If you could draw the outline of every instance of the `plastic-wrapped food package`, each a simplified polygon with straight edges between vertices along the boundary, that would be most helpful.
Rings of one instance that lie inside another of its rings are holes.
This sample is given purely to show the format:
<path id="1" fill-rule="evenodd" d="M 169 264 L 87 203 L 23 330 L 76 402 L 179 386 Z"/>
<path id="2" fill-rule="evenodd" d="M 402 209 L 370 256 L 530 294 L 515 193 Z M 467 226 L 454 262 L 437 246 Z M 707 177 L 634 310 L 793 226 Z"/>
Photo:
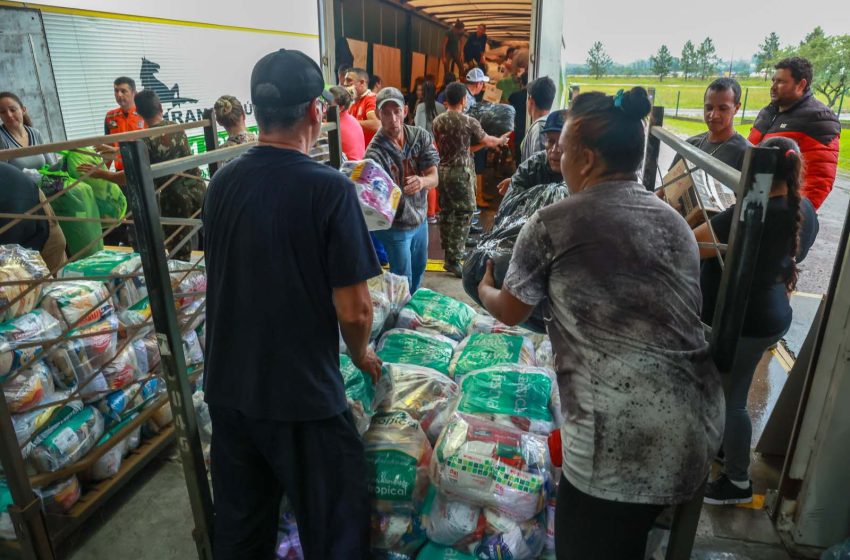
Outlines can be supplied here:
<path id="1" fill-rule="evenodd" d="M 456 383 L 440 372 L 424 367 L 406 364 L 385 363 L 382 372 L 388 387 L 386 394 L 381 400 L 376 400 L 378 411 L 404 411 L 418 422 L 432 444 L 436 440 L 448 420 L 457 400 L 459 391 Z"/>
<path id="2" fill-rule="evenodd" d="M 61 403 L 56 405 L 44 408 L 40 408 L 11 416 L 13 425 L 19 445 L 24 445 L 30 438 L 35 433 L 48 425 L 52 417 L 62 407 Z M 53 394 L 47 395 L 43 398 L 39 405 L 43 406 L 52 403 L 57 403 L 70 397 L 68 392 L 54 392 Z M 31 442 L 22 448 L 21 452 L 24 458 L 27 457 L 32 446 Z"/>
<path id="3" fill-rule="evenodd" d="M 178 323 L 183 330 L 197 330 L 203 324 L 206 318 L 205 296 L 190 303 L 178 311 Z"/>
<path id="4" fill-rule="evenodd" d="M 417 560 L 476 560 L 475 556 L 448 546 L 440 545 L 429 541 L 417 556 Z"/>
<path id="5" fill-rule="evenodd" d="M 394 329 L 385 333 L 379 342 L 377 348 L 377 355 L 386 363 L 400 363 L 427 367 L 448 375 L 450 365 L 456 342 L 449 338 L 433 334 L 403 329 Z"/>
<path id="6" fill-rule="evenodd" d="M 210 465 L 210 448 L 212 433 L 212 424 L 208 405 L 204 400 L 204 391 L 196 391 L 192 396 L 194 410 L 195 410 L 204 459 L 206 464 Z"/>
<path id="7" fill-rule="evenodd" d="M 142 403 L 141 388 L 140 383 L 133 383 L 108 394 L 101 400 L 96 403 L 97 408 L 104 416 L 105 422 L 110 425 L 120 422 L 124 413 Z"/>
<path id="8" fill-rule="evenodd" d="M 285 506 L 281 508 L 282 512 L 278 530 L 278 544 L 276 554 L 277 560 L 304 560 L 303 551 L 301 545 L 295 515 Z"/>
<path id="9" fill-rule="evenodd" d="M 126 448 L 126 444 L 123 440 L 110 449 L 94 462 L 82 475 L 86 481 L 101 481 L 112 477 L 116 475 L 120 469 Z"/>
<path id="10" fill-rule="evenodd" d="M 416 292 L 408 303 L 399 314 L 396 327 L 420 331 L 428 331 L 448 337 L 458 341 L 464 338 L 476 313 L 469 305 L 429 289 L 421 288 Z"/>
<path id="11" fill-rule="evenodd" d="M 514 130 L 515 123 L 516 111 L 513 106 L 505 104 L 484 102 L 477 103 L 469 108 L 468 115 L 479 121 L 482 127 L 487 134 L 495 136 L 501 136 Z"/>
<path id="12" fill-rule="evenodd" d="M 133 305 L 118 312 L 118 318 L 121 324 L 126 330 L 135 327 L 141 327 L 151 316 L 151 310 L 149 298 L 145 297 Z"/>
<path id="13" fill-rule="evenodd" d="M 54 381 L 49 369 L 42 361 L 37 361 L 26 369 L 18 370 L 8 379 L 3 382 L 3 392 L 11 413 L 16 414 L 24 412 L 34 407 L 54 393 Z"/>
<path id="14" fill-rule="evenodd" d="M 521 326 L 516 326 L 512 327 L 500 322 L 490 315 L 485 313 L 477 313 L 470 326 L 469 334 L 504 334 L 516 336 L 522 336 L 531 338 L 537 334 Z"/>
<path id="15" fill-rule="evenodd" d="M 371 516 L 371 544 L 373 551 L 371 558 L 380 558 L 397 560 L 401 558 L 412 558 L 415 553 L 426 542 L 427 538 L 420 515 L 404 513 L 376 513 Z"/>
<path id="16" fill-rule="evenodd" d="M 204 354 L 201 348 L 197 333 L 193 330 L 189 330 L 182 333 L 182 338 L 184 357 L 187 366 L 202 364 L 204 361 Z"/>
<path id="17" fill-rule="evenodd" d="M 389 300 L 385 295 L 379 292 L 370 291 L 373 309 L 373 321 L 370 336 L 370 340 L 374 341 L 380 336 L 390 315 L 391 309 Z"/>
<path id="18" fill-rule="evenodd" d="M 512 365 L 500 365 L 475 371 L 468 374 L 460 381 L 461 397 L 457 408 L 459 412 L 487 419 L 499 425 L 512 426 L 518 429 L 546 436 L 560 425 L 561 418 L 559 393 L 555 376 L 551 370 L 536 367 Z"/>
<path id="19" fill-rule="evenodd" d="M 544 437 L 502 426 L 474 417 L 457 413 L 453 415 L 438 441 L 433 454 L 430 473 L 432 483 L 449 497 L 484 507 L 495 509 L 518 521 L 530 520 L 544 508 L 549 471 L 548 446 Z"/>
<path id="20" fill-rule="evenodd" d="M 57 320 L 43 310 L 37 309 L 0 325 L 0 380 L 4 379 L 9 374 L 23 365 L 30 363 L 36 355 L 40 354 L 43 349 L 39 346 L 28 346 L 32 343 L 39 343 L 57 338 L 62 334 L 62 328 Z M 26 344 L 26 347 L 18 347 Z"/>
<path id="21" fill-rule="evenodd" d="M 126 343 L 124 347 L 111 362 L 104 367 L 100 372 L 106 380 L 109 389 L 114 390 L 120 389 L 132 383 L 136 379 L 138 366 L 136 358 L 136 352 L 133 347 L 133 343 Z"/>
<path id="22" fill-rule="evenodd" d="M 538 346 L 536 350 L 536 356 L 537 364 L 541 367 L 545 367 L 554 370 L 555 368 L 555 363 L 553 347 L 550 339 L 546 337 Z"/>
<path id="23" fill-rule="evenodd" d="M 76 475 L 72 475 L 71 477 L 65 480 L 61 480 L 43 488 L 35 489 L 36 493 L 41 499 L 45 513 L 59 515 L 69 512 L 74 505 L 78 502 L 82 492 L 80 483 Z"/>
<path id="24" fill-rule="evenodd" d="M 427 513 L 424 524 L 429 540 L 438 544 L 464 549 L 483 538 L 485 529 L 485 521 L 481 507 L 449 499 L 433 489 L 434 496 Z"/>
<path id="25" fill-rule="evenodd" d="M 116 309 L 125 309 L 135 304 L 147 295 L 144 278 L 142 274 L 141 260 L 139 254 L 110 250 L 102 250 L 86 258 L 68 264 L 57 273 L 60 278 L 79 278 L 118 275 L 140 275 L 132 278 L 121 278 L 108 281 L 108 285 L 115 288 L 112 298 Z"/>
<path id="26" fill-rule="evenodd" d="M 44 287 L 40 307 L 59 320 L 63 328 L 80 327 L 96 322 L 110 315 L 113 311 L 113 305 L 107 289 L 104 283 L 100 282 L 81 280 L 71 280 L 67 282 L 51 284 Z"/>
<path id="27" fill-rule="evenodd" d="M 374 506 L 374 512 L 414 514 L 426 495 L 428 484 L 427 470 L 431 454 L 431 446 L 417 421 L 405 412 L 396 411 L 376 414 L 369 429 L 364 436 L 364 444 L 369 476 L 368 482 Z"/>
<path id="28" fill-rule="evenodd" d="M 38 251 L 27 249 L 15 244 L 0 245 L 0 281 L 4 282 L 19 281 L 29 281 L 48 277 L 50 272 Z M 29 291 L 30 285 L 25 282 L 20 284 L 0 286 L 0 316 L 0 321 L 4 322 L 9 321 L 33 310 L 37 303 L 42 293 L 41 285 Z M 23 293 L 27 294 L 18 299 Z M 17 299 L 15 303 L 10 303 Z"/>
<path id="29" fill-rule="evenodd" d="M 385 329 L 389 329 L 394 328 L 399 313 L 410 300 L 411 296 L 407 277 L 394 274 L 385 270 L 381 275 L 368 280 L 367 283 L 370 292 L 379 292 L 384 294 L 387 298 L 390 304 L 390 313 L 385 323 Z"/>
<path id="30" fill-rule="evenodd" d="M 122 190 L 118 185 L 107 180 L 89 176 L 85 178 L 85 182 L 91 187 L 99 213 L 101 218 L 109 218 L 119 220 L 125 216 L 127 208 L 127 200 Z M 77 172 L 78 165 L 85 163 L 92 164 L 96 166 L 101 164 L 103 160 L 100 155 L 89 149 L 77 149 L 62 152 L 64 167 L 71 178 L 78 179 L 83 175 Z"/>
<path id="31" fill-rule="evenodd" d="M 161 356 L 155 332 L 148 332 L 142 340 L 144 344 L 147 354 L 148 372 L 156 372 L 161 363 Z"/>
<path id="32" fill-rule="evenodd" d="M 74 415 L 83 410 L 85 404 L 80 400 L 71 400 L 55 407 L 50 408 L 53 412 L 45 422 L 36 429 L 34 435 L 24 451 L 26 455 L 29 455 L 30 451 L 46 439 L 54 430 L 58 426 Z M 68 393 L 57 393 L 51 398 L 51 402 L 60 402 L 68 397 Z"/>
<path id="33" fill-rule="evenodd" d="M 374 415 L 375 393 L 376 389 L 373 385 L 370 377 L 355 366 L 349 356 L 341 354 L 339 358 L 340 362 L 340 369 L 345 386 L 345 392 L 358 432 L 362 435 L 369 427 L 371 419 Z"/>
<path id="34" fill-rule="evenodd" d="M 546 520 L 547 524 L 546 529 L 546 536 L 544 546 L 544 550 L 547 557 L 555 558 L 555 530 L 556 508 L 556 500 L 552 498 L 547 502 L 546 511 Z"/>
<path id="35" fill-rule="evenodd" d="M 520 219 L 527 219 L 538 210 L 560 201 L 569 196 L 569 191 L 564 182 L 538 185 L 522 191 L 512 192 L 504 198 L 494 219 L 494 224 L 497 228 Z"/>
<path id="36" fill-rule="evenodd" d="M 487 509 L 484 513 L 487 523 L 487 535 L 475 548 L 476 558 L 482 560 L 501 560 L 505 558 L 510 558 L 516 560 L 536 560 L 543 550 L 546 538 L 545 514 L 541 514 L 530 520 L 519 523 L 497 511 Z"/>
<path id="37" fill-rule="evenodd" d="M 90 185 L 70 177 L 67 172 L 61 171 L 54 172 L 44 169 L 38 170 L 42 176 L 39 186 L 47 199 L 63 191 L 63 194 L 51 200 L 51 207 L 56 216 L 64 217 L 89 218 L 95 220 L 89 221 L 60 221 L 59 225 L 65 237 L 67 246 L 67 253 L 72 256 L 89 256 L 104 248 L 101 225 L 99 221 L 100 215 L 93 189 Z"/>
<path id="38" fill-rule="evenodd" d="M 461 342 L 456 348 L 449 370 L 449 374 L 458 381 L 464 375 L 473 371 L 501 364 L 536 365 L 534 346 L 531 341 L 523 337 L 504 334 L 473 334 Z"/>
<path id="39" fill-rule="evenodd" d="M 391 228 L 401 197 L 401 189 L 378 163 L 370 159 L 360 161 L 350 161 L 343 164 L 340 170 L 354 182 L 361 210 L 369 231 L 384 230 Z"/>
<path id="40" fill-rule="evenodd" d="M 7 509 L 14 504 L 11 493 L 9 489 L 5 478 L 0 478 L 0 539 L 7 540 L 16 540 L 16 536 L 13 523 L 10 515 Z"/>
<path id="41" fill-rule="evenodd" d="M 49 354 L 48 360 L 53 367 L 53 372 L 59 386 L 68 389 L 76 388 L 85 380 L 91 378 L 100 368 L 114 357 L 117 349 L 118 337 L 118 321 L 113 314 L 104 319 L 80 329 L 70 331 L 69 336 L 77 337 L 62 343 L 57 350 L 53 351 Z M 89 393 L 94 390 L 90 386 L 83 390 Z"/>
<path id="42" fill-rule="evenodd" d="M 175 298 L 175 303 L 178 309 L 182 309 L 199 298 L 204 297 L 207 286 L 207 278 L 204 270 L 203 263 L 197 266 L 188 262 L 176 260 L 168 260 L 168 266 L 169 267 L 172 290 L 175 295 L 180 294 L 186 294 Z"/>
<path id="43" fill-rule="evenodd" d="M 68 418 L 60 424 L 54 427 L 32 451 L 29 460 L 38 472 L 55 472 L 77 461 L 92 449 L 103 434 L 104 422 L 101 413 L 93 407 L 87 406 Z"/>

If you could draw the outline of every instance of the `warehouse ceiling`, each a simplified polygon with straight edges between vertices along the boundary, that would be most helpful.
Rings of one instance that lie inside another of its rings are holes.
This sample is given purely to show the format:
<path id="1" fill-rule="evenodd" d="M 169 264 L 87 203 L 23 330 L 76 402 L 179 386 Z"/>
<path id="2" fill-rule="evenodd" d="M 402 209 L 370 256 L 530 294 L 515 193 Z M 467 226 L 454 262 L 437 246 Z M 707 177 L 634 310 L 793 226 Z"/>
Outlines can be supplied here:
<path id="1" fill-rule="evenodd" d="M 468 31 L 474 32 L 476 25 L 484 23 L 487 27 L 487 34 L 489 38 L 499 41 L 528 41 L 530 36 L 531 16 L 531 0 L 403 0 L 403 4 L 423 13 L 433 16 L 443 21 L 447 24 L 452 24 L 458 19 L 463 21 Z"/>

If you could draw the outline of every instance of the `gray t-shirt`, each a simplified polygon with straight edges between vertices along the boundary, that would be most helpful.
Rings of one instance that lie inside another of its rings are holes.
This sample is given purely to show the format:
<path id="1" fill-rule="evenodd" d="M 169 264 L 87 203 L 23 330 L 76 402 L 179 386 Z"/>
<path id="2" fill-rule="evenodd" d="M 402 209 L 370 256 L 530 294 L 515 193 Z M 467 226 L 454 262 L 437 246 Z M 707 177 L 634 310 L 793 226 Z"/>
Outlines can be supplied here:
<path id="1" fill-rule="evenodd" d="M 686 139 L 688 143 L 717 158 L 736 170 L 741 171 L 746 150 L 751 145 L 749 141 L 740 134 L 736 132 L 732 137 L 723 142 L 713 143 L 708 140 L 708 132 L 706 132 Z M 673 166 L 681 157 L 677 155 L 674 159 Z"/>
<path id="2" fill-rule="evenodd" d="M 621 181 L 597 185 L 535 213 L 521 231 L 504 284 L 507 290 L 529 306 L 544 303 L 547 330 L 552 340 L 564 418 L 562 431 L 565 477 L 582 492 L 603 499 L 635 503 L 670 504 L 685 502 L 705 479 L 710 460 L 719 448 L 724 425 L 724 402 L 720 379 L 712 362 L 700 319 L 699 256 L 694 236 L 682 217 L 637 182 Z"/>
<path id="3" fill-rule="evenodd" d="M 11 159 L 7 162 L 21 170 L 28 169 L 32 169 L 37 170 L 46 165 L 54 165 L 58 160 L 57 156 L 52 153 L 39 154 Z M 13 149 L 18 149 L 23 147 L 6 129 L 4 125 L 0 125 L 0 150 Z M 41 134 L 37 129 L 24 125 L 28 135 L 28 146 L 34 146 L 41 145 L 45 143 Z"/>

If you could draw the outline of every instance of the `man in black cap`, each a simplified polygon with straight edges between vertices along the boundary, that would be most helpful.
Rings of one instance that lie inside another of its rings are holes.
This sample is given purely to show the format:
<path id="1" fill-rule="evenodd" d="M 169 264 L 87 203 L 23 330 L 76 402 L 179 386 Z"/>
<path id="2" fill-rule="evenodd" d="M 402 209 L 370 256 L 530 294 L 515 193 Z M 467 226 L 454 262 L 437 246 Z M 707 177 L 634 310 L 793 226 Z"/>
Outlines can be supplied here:
<path id="1" fill-rule="evenodd" d="M 205 393 L 213 424 L 211 463 L 216 509 L 214 559 L 274 557 L 281 498 L 285 493 L 293 506 L 306 559 L 347 558 L 368 558 L 370 513 L 364 450 L 347 404 L 339 368 L 338 339 L 340 330 L 355 365 L 377 381 L 382 363 L 367 346 L 372 323 L 371 298 L 365 281 L 381 273 L 352 183 L 338 171 L 311 160 L 308 154 L 319 136 L 327 100 L 322 73 L 314 61 L 299 51 L 281 49 L 260 59 L 251 75 L 251 94 L 260 133 L 258 145 L 222 168 L 210 182 L 204 207 L 205 253 L 208 278 Z"/>
<path id="2" fill-rule="evenodd" d="M 561 171 L 560 162 L 562 154 L 559 145 L 559 138 L 564 125 L 567 110 L 558 110 L 550 113 L 542 130 L 546 140 L 546 149 L 538 152 L 522 163 L 512 177 L 504 180 L 498 186 L 499 193 L 504 195 L 503 202 L 512 196 L 537 185 L 561 182 L 564 180 Z"/>

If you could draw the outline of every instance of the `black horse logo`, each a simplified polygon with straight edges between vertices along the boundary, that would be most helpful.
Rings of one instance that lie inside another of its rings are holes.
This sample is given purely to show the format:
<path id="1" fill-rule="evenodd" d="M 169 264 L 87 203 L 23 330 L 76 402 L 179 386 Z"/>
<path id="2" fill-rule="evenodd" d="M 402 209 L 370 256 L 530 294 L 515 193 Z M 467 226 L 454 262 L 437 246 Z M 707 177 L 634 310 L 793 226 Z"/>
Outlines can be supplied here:
<path id="1" fill-rule="evenodd" d="M 152 89 L 158 96 L 163 103 L 170 102 L 172 107 L 179 106 L 183 104 L 197 103 L 197 99 L 187 98 L 180 97 L 179 86 L 177 83 L 170 89 L 162 82 L 154 76 L 160 69 L 160 65 L 143 57 L 140 73 L 141 82 L 144 89 Z"/>

